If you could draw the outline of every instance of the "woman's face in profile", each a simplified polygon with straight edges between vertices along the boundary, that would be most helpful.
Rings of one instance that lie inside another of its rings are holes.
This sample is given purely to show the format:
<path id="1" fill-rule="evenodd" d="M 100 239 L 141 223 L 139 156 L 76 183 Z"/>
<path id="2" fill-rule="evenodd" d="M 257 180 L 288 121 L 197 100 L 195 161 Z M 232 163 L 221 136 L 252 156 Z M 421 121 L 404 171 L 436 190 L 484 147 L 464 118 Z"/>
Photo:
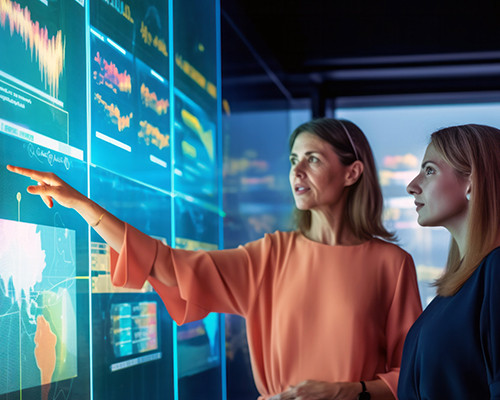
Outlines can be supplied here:
<path id="1" fill-rule="evenodd" d="M 470 185 L 470 179 L 461 175 L 446 162 L 440 153 L 439 153 L 431 143 L 427 149 L 423 159 L 421 169 L 418 175 L 411 181 L 407 187 L 407 192 L 415 197 L 416 210 L 418 214 L 418 223 L 423 226 L 443 226 L 449 228 L 460 227 L 466 220 L 468 208 L 468 202 L 466 195 Z"/>
<path id="2" fill-rule="evenodd" d="M 297 136 L 293 145 L 290 155 L 291 166 L 289 175 L 291 187 L 295 201 L 296 207 L 301 210 L 308 210 L 325 208 L 327 209 L 332 207 L 341 199 L 345 186 L 345 179 L 347 175 L 347 167 L 342 164 L 339 158 L 330 144 L 314 134 L 307 132 L 303 132 Z"/>

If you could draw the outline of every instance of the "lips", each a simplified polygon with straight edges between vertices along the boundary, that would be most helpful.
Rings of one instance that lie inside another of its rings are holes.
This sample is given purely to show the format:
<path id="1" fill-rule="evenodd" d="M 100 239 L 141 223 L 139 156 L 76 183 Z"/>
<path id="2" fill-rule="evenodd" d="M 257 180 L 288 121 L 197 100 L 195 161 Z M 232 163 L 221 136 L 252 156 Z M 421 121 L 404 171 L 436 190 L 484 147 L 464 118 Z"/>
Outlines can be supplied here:
<path id="1" fill-rule="evenodd" d="M 305 193 L 310 190 L 310 188 L 302 185 L 296 185 L 294 186 L 295 194 L 299 195 Z"/>
<path id="2" fill-rule="evenodd" d="M 416 211 L 420 211 L 418 210 L 421 209 L 424 205 L 424 203 L 419 202 L 415 201 L 414 203 L 416 207 Z"/>

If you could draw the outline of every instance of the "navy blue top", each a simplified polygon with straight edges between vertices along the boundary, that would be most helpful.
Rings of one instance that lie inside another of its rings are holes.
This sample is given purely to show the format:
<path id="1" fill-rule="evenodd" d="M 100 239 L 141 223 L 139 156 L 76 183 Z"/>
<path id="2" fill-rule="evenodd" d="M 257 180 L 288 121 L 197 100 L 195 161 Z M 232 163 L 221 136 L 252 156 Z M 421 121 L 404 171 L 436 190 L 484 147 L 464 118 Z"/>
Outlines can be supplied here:
<path id="1" fill-rule="evenodd" d="M 430 400 L 467 400 L 500 399 L 500 246 L 488 254 L 468 280 L 455 295 L 448 297 L 437 296 L 427 307 L 411 328 L 405 341 L 398 387 L 398 400 L 411 400 L 415 399 Z"/>

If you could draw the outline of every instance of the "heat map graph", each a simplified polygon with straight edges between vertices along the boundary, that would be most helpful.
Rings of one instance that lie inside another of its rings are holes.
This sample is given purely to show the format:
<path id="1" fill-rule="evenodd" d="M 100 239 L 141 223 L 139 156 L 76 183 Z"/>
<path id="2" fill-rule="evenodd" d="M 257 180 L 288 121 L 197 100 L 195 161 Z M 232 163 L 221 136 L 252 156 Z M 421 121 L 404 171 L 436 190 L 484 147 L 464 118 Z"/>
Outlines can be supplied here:
<path id="1" fill-rule="evenodd" d="M 30 52 L 32 62 L 34 58 L 40 72 L 40 78 L 45 88 L 51 96 L 58 97 L 60 80 L 64 70 L 65 60 L 65 41 L 62 31 L 58 30 L 54 35 L 49 34 L 48 28 L 32 18 L 31 11 L 27 6 L 23 8 L 20 4 L 9 0 L 0 0 L 0 27 L 4 30 L 8 29 L 11 37 L 19 37 L 24 45 L 24 51 Z"/>

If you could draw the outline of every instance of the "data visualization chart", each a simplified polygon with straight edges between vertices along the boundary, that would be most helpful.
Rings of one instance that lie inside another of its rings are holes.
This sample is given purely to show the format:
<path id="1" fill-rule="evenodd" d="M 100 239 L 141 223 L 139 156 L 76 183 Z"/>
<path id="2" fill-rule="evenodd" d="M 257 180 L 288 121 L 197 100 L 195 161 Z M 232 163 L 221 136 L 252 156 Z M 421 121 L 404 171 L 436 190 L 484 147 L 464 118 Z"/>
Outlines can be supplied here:
<path id="1" fill-rule="evenodd" d="M 0 348 L 0 358 L 3 364 L 0 376 L 0 394 L 8 393 L 42 385 L 48 390 L 42 390 L 42 399 L 46 397 L 51 383 L 75 377 L 77 372 L 76 283 L 75 232 L 68 229 L 45 226 L 0 219 L 0 340 L 3 344 Z"/>
<path id="2" fill-rule="evenodd" d="M 58 4 L 54 4 L 50 7 L 39 4 L 32 4 L 24 7 L 16 1 L 4 0 L 0 2 L 0 48 L 3 54 L 10 54 L 12 57 L 2 57 L 1 69 L 12 75 L 19 75 L 19 65 L 21 61 L 24 66 L 22 70 L 24 81 L 50 96 L 58 98 L 60 86 L 65 82 L 61 79 L 64 72 L 65 54 L 65 39 L 61 28 L 61 14 Z M 49 30 L 48 26 L 57 28 Z"/>
<path id="3" fill-rule="evenodd" d="M 85 80 L 81 79 L 85 71 L 85 37 L 79 34 L 84 32 L 84 8 L 77 2 L 67 2 L 60 0 L 43 1 L 11 0 L 1 0 L 0 5 L 0 73 L 0 132 L 27 141 L 61 152 L 81 160 L 86 156 L 83 147 L 87 144 L 80 125 L 86 115 L 86 100 L 73 94 L 85 92 Z M 71 18 L 71 26 L 68 26 L 68 18 Z"/>

